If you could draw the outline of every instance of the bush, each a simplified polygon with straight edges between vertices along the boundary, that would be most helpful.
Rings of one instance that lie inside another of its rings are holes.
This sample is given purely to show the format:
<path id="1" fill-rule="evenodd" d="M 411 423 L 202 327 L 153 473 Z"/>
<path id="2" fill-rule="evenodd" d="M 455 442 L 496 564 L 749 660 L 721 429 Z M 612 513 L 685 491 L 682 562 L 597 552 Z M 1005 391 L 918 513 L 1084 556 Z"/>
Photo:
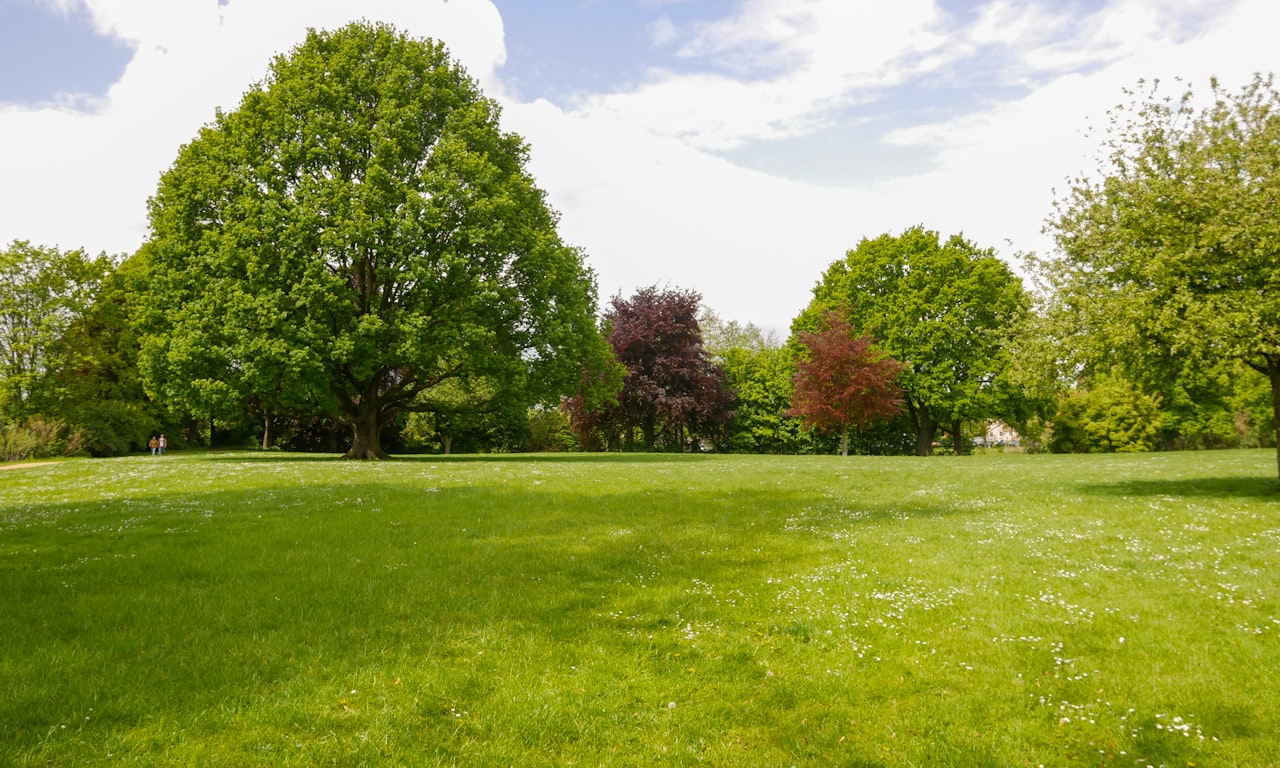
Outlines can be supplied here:
<path id="1" fill-rule="evenodd" d="M 1154 450 L 1157 444 L 1160 420 L 1158 398 L 1143 393 L 1126 382 L 1116 379 L 1098 380 L 1092 389 L 1073 391 L 1060 401 L 1049 441 L 1050 450 L 1056 453 L 1146 452 Z"/>
<path id="2" fill-rule="evenodd" d="M 64 456 L 87 455 L 89 439 L 81 428 L 69 428 L 61 421 L 35 416 L 20 423 L 11 423 L 0 426 L 0 461 L 17 461 Z"/>

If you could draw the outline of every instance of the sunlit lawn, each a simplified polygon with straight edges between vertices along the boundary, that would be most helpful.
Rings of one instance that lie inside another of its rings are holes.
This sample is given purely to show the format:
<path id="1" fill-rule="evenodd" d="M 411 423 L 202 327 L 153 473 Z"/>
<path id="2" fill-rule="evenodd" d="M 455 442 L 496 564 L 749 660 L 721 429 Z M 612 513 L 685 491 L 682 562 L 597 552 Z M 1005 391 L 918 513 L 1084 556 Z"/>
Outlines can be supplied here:
<path id="1" fill-rule="evenodd" d="M 981 456 L 962 459 L 586 455 L 410 458 L 376 465 L 291 455 L 240 453 L 75 461 L 0 472 L 0 765 L 274 765 L 1173 766 L 1280 765 L 1280 504 L 1273 452 L 1260 451 L 1119 456 Z"/>

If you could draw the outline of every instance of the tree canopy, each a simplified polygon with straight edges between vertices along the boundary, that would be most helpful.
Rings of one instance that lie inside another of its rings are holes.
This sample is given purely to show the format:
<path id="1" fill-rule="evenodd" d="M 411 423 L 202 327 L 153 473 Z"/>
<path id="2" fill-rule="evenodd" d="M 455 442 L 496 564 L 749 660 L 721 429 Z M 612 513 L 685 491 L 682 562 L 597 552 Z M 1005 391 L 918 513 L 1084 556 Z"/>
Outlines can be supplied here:
<path id="1" fill-rule="evenodd" d="M 335 418 L 352 431 L 351 457 L 383 458 L 380 431 L 403 413 L 432 409 L 430 390 L 455 379 L 484 379 L 498 397 L 526 403 L 549 401 L 572 388 L 595 343 L 595 279 L 578 251 L 562 243 L 556 231 L 557 218 L 525 169 L 529 149 L 518 136 L 500 130 L 497 107 L 435 41 L 411 38 L 389 26 L 357 23 L 332 32 L 311 31 L 301 46 L 273 60 L 267 77 L 248 91 L 236 111 L 220 114 L 181 150 L 150 202 L 151 237 L 144 247 L 150 292 L 138 322 L 144 333 L 139 363 L 151 394 L 203 414 L 233 402 L 255 401 L 262 412 L 302 410 Z"/>
<path id="2" fill-rule="evenodd" d="M 25 241 L 15 241 L 0 253 L 0 412 L 14 417 L 23 415 L 28 408 L 36 381 L 57 366 L 53 361 L 67 332 L 90 311 L 104 280 L 112 271 L 112 262 L 104 254 L 93 258 L 81 250 L 67 250 L 33 245 Z"/>
<path id="3" fill-rule="evenodd" d="M 1195 370 L 1210 370 L 1223 358 L 1238 358 L 1269 378 L 1275 415 L 1280 415 L 1280 218 L 1276 215 L 1280 194 L 1280 96 L 1271 77 L 1258 76 L 1235 94 L 1211 81 L 1208 101 L 1201 101 L 1191 89 L 1165 97 L 1159 83 L 1145 84 L 1112 114 L 1106 146 L 1107 153 L 1097 174 L 1075 180 L 1048 223 L 1060 249 L 1060 257 L 1043 261 L 1039 267 L 1054 291 L 1057 309 L 1076 318 L 1076 331 L 1101 348 L 1095 356 L 1110 355 L 1134 380 L 1190 381 Z"/>
<path id="4" fill-rule="evenodd" d="M 957 451 L 961 452 L 961 423 L 1000 416 L 1017 406 L 1017 393 L 1005 378 L 1010 359 L 1004 339 L 1030 305 L 1020 279 L 989 249 L 981 249 L 957 234 L 943 242 L 937 232 L 914 226 L 897 236 L 887 234 L 861 241 L 843 259 L 832 264 L 814 290 L 814 299 L 793 324 L 793 335 L 816 330 L 824 313 L 843 305 L 854 328 L 875 338 L 884 351 L 905 365 L 897 381 L 904 391 L 905 410 L 916 436 L 916 453 L 929 456 L 939 426 L 950 426 Z"/>
<path id="5" fill-rule="evenodd" d="M 841 455 L 848 456 L 850 428 L 864 428 L 874 420 L 900 413 L 903 403 L 902 391 L 895 382 L 904 366 L 876 348 L 872 338 L 857 333 L 847 320 L 842 307 L 824 313 L 819 331 L 798 333 L 798 342 L 804 351 L 796 363 L 792 415 L 798 416 L 804 424 L 825 433 L 838 432 L 841 437 Z"/>
<path id="6" fill-rule="evenodd" d="M 582 447 L 633 448 L 637 432 L 646 451 L 662 447 L 678 450 L 704 439 L 715 439 L 731 415 L 724 371 L 704 348 L 699 320 L 700 294 L 692 290 L 660 289 L 655 285 L 640 289 L 629 298 L 614 295 L 604 313 L 604 328 L 614 359 L 589 363 L 579 395 L 565 403 Z M 620 366 L 620 388 L 606 396 L 600 385 L 616 380 L 613 366 Z"/>

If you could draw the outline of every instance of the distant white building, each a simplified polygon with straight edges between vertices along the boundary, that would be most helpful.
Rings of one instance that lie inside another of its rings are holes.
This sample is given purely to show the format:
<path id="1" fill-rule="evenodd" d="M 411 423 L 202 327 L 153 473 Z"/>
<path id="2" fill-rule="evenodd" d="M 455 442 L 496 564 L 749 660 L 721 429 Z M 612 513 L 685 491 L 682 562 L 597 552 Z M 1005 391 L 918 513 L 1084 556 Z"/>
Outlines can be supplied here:
<path id="1" fill-rule="evenodd" d="M 983 446 L 1006 446 L 1015 447 L 1020 445 L 1021 437 L 1019 433 L 1011 427 L 1000 421 L 991 421 L 986 426 L 985 434 L 974 438 L 973 444 Z"/>

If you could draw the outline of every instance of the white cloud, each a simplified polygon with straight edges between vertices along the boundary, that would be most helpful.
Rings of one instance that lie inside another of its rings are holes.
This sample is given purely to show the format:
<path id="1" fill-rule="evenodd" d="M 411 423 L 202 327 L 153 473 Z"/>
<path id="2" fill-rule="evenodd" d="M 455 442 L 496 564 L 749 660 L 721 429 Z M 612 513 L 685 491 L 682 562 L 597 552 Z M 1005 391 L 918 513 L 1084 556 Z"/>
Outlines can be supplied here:
<path id="1" fill-rule="evenodd" d="M 1064 16 L 1051 1 L 987 3 L 966 27 L 926 0 L 876 4 L 835 0 L 749 0 L 720 24 L 666 30 L 683 52 L 682 71 L 653 72 L 650 83 L 564 107 L 509 98 L 495 72 L 504 58 L 501 19 L 487 2 L 371 0 L 359 6 L 358 17 L 390 21 L 411 34 L 441 38 L 504 108 L 504 124 L 530 141 L 532 171 L 561 215 L 564 239 L 585 248 L 599 274 L 602 297 L 656 283 L 696 289 L 725 318 L 751 321 L 785 332 L 825 268 L 862 238 L 921 224 L 1009 253 L 1048 247 L 1039 227 L 1051 210 L 1054 187 L 1089 167 L 1097 139 L 1083 136 L 1139 77 L 1186 78 L 1203 85 L 1213 73 L 1234 88 L 1256 71 L 1280 70 L 1280 55 L 1270 38 L 1280 26 L 1280 4 L 1270 0 L 1114 0 L 1088 17 Z M 291 49 L 309 26 L 333 28 L 358 16 L 342 1 L 235 0 L 220 9 L 213 0 L 90 0 L 96 19 L 137 46 L 138 55 L 96 113 L 7 108 L 0 111 L 0 244 L 15 238 L 115 252 L 133 251 L 146 235 L 145 204 L 163 170 L 218 106 L 233 109 L 245 87 L 265 74 L 270 55 Z M 955 89 L 982 76 L 984 86 L 1018 84 L 1021 91 L 987 91 L 945 122 L 899 127 L 882 137 L 884 145 L 928 159 L 927 170 L 841 190 L 738 167 L 714 151 L 786 137 L 796 139 L 852 121 L 851 104 L 881 110 L 881 100 L 926 77 Z"/>
<path id="2" fill-rule="evenodd" d="M 412 3 L 389 0 L 365 0 L 356 11 L 343 0 L 311 0 L 303 5 L 285 0 L 233 0 L 223 7 L 212 0 L 83 0 L 97 27 L 133 44 L 137 52 L 121 78 L 88 114 L 57 106 L 25 107 L 10 105 L 0 107 L 0 164 L 6 182 L 0 186 L 0 244 L 16 239 L 118 253 L 135 251 L 146 235 L 146 201 L 182 144 L 194 138 L 200 127 L 212 119 L 216 108 L 235 109 L 245 89 L 265 76 L 270 59 L 302 42 L 308 27 L 333 28 L 361 18 L 390 22 L 411 34 L 441 38 L 483 86 L 496 88 L 495 71 L 504 58 L 500 18 L 491 4 L 434 0 Z"/>
<path id="3" fill-rule="evenodd" d="M 693 35 L 685 53 L 692 56 L 738 56 L 737 67 L 753 52 L 774 51 L 787 66 L 754 80 L 722 68 L 689 74 L 657 73 L 653 82 L 628 92 L 600 95 L 569 111 L 543 104 L 510 107 L 512 125 L 532 141 L 534 171 L 562 212 L 565 237 L 586 247 L 600 272 L 604 295 L 656 282 L 697 288 L 724 317 L 750 320 L 784 332 L 826 267 L 860 239 L 922 223 L 945 234 L 962 232 L 982 247 L 994 247 L 1007 258 L 1017 251 L 1046 251 L 1052 243 L 1040 232 L 1056 192 L 1093 163 L 1099 137 L 1085 135 L 1139 78 L 1185 76 L 1203 84 L 1216 72 L 1227 82 L 1243 84 L 1253 71 L 1280 69 L 1280 55 L 1267 39 L 1280 25 L 1280 5 L 1268 0 L 1240 0 L 1206 21 L 1208 3 L 1119 0 L 1082 19 L 1053 11 L 1053 4 L 1004 2 L 989 6 L 974 25 L 942 33 L 942 13 L 928 3 L 894 4 L 886 17 L 855 17 L 855 3 L 750 0 L 738 16 Z M 830 105 L 878 99 L 889 87 L 930 71 L 960 83 L 992 63 L 970 57 L 993 54 L 992 46 L 1008 68 L 994 73 L 1000 81 L 1024 84 L 1025 94 L 992 104 L 975 101 L 971 110 L 945 122 L 901 128 L 883 137 L 886 144 L 933 158 L 932 168 L 856 189 L 838 189 L 771 177 L 708 156 L 704 151 L 805 133 L 842 117 Z M 879 47 L 857 47 L 853 41 L 884 38 Z"/>
<path id="4" fill-rule="evenodd" d="M 903 0 L 893 3 L 851 3 L 846 0 L 748 0 L 736 15 L 722 21 L 703 25 L 689 32 L 679 55 L 687 60 L 707 63 L 704 71 L 690 75 L 655 71 L 652 81 L 632 91 L 598 95 L 585 101 L 580 111 L 626 121 L 665 136 L 678 137 L 696 147 L 713 150 L 733 149 L 749 142 L 802 136 L 828 123 L 834 109 L 865 101 L 878 89 L 894 85 L 920 64 L 912 58 L 938 45 L 940 35 L 934 30 L 940 18 L 928 0 Z"/>

